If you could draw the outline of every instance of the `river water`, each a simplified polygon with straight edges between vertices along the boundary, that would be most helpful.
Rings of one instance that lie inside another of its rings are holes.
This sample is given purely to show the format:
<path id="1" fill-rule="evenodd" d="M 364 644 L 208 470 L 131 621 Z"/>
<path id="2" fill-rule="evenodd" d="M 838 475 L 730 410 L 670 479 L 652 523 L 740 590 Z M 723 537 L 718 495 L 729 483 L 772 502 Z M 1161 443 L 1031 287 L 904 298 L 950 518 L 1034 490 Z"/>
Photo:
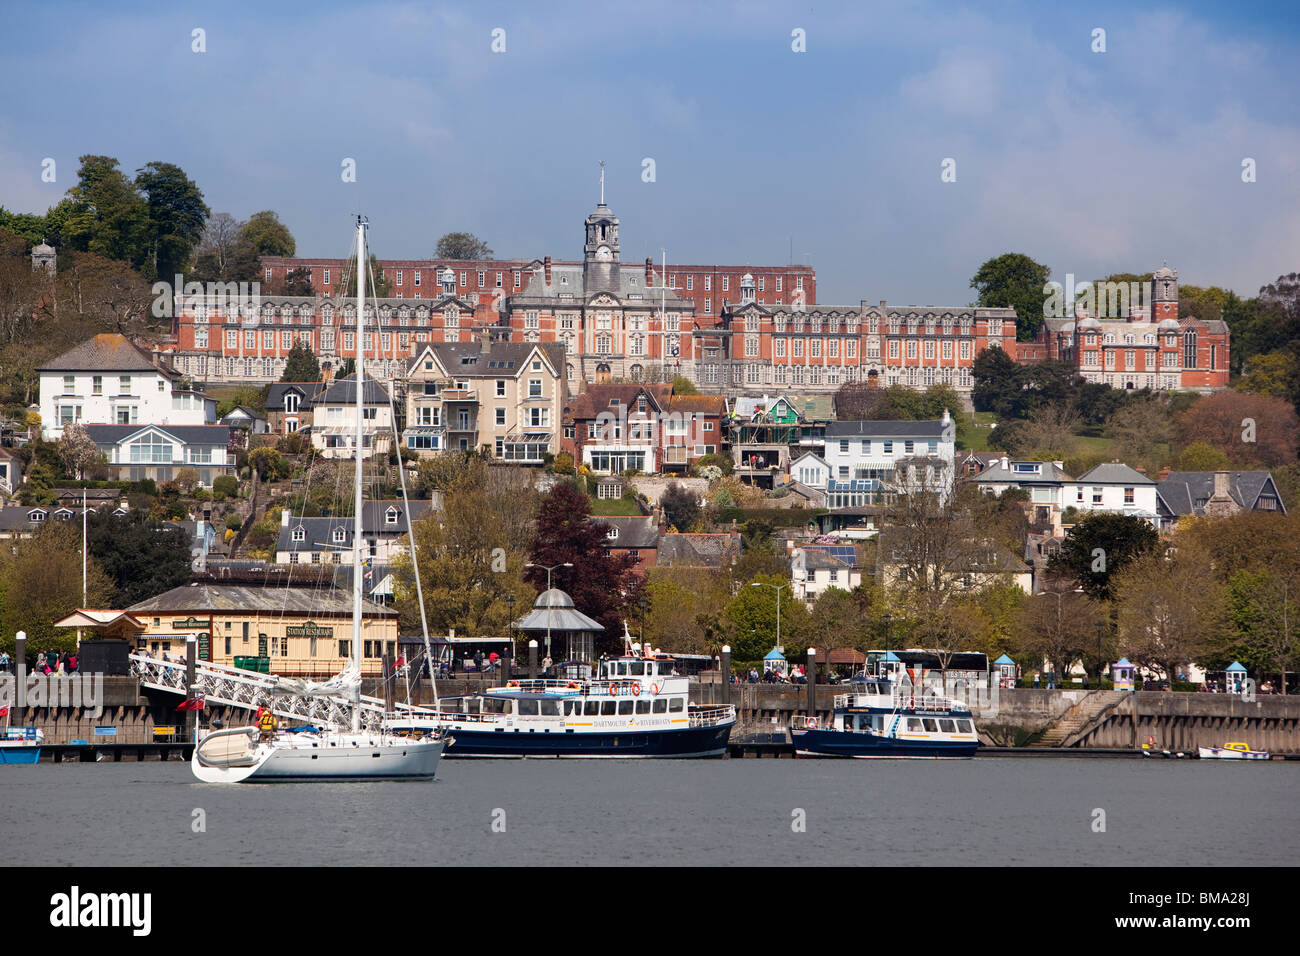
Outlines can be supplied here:
<path id="1" fill-rule="evenodd" d="M 187 762 L 0 766 L 0 856 L 7 865 L 463 865 L 467 864 L 992 865 L 1292 865 L 1300 838 L 1300 764 L 1067 758 L 987 758 L 964 761 L 858 761 L 743 759 L 698 761 L 442 761 L 437 781 L 219 786 L 195 783 Z"/>

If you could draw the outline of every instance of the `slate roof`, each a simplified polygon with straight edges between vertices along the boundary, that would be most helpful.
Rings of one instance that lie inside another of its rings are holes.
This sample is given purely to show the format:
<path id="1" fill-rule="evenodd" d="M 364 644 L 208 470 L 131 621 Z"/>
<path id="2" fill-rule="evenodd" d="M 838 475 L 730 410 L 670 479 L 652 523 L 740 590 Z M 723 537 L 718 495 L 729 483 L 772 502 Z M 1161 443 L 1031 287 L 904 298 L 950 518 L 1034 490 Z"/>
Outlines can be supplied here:
<path id="1" fill-rule="evenodd" d="M 594 419 L 603 412 L 615 411 L 619 407 L 629 409 L 628 415 L 635 414 L 635 405 L 638 395 L 644 392 L 651 400 L 647 405 L 647 412 L 666 409 L 672 385 L 638 384 L 610 384 L 591 385 L 579 395 L 573 396 L 565 407 L 564 416 L 566 420 L 581 420 Z M 617 399 L 619 406 L 610 405 Z"/>
<path id="2" fill-rule="evenodd" d="M 288 526 L 280 526 L 276 548 L 277 552 L 309 552 L 317 550 L 347 550 L 352 547 L 354 522 L 352 516 L 319 516 L 315 517 L 291 517 Z M 402 515 L 402 502 L 393 500 L 377 500 L 362 503 L 363 535 L 367 536 L 384 533 L 400 537 L 408 534 L 407 522 Z M 426 500 L 410 501 L 411 521 L 417 521 L 431 513 L 433 502 Z M 385 518 L 389 508 L 397 508 L 397 524 L 389 524 Z M 300 526 L 304 532 L 303 540 L 295 541 L 292 532 Z M 335 540 L 335 529 L 343 532 L 342 540 Z"/>
<path id="3" fill-rule="evenodd" d="M 413 375 L 422 370 L 423 357 L 426 351 L 432 352 L 449 376 L 459 378 L 498 378 L 515 377 L 527 369 L 528 360 L 535 350 L 542 353 L 558 375 L 565 369 L 564 351 L 562 343 L 523 343 L 491 342 L 487 352 L 483 352 L 480 342 L 468 343 L 430 343 L 420 349 L 407 374 Z"/>
<path id="4" fill-rule="evenodd" d="M 346 378 L 337 380 L 325 390 L 317 395 L 313 401 L 314 406 L 333 405 L 350 405 L 356 402 L 356 379 L 350 376 Z M 367 405 L 386 405 L 390 402 L 388 394 L 375 378 L 367 376 L 364 383 L 363 403 Z"/>
<path id="5" fill-rule="evenodd" d="M 666 533 L 659 538 L 658 565 L 699 566 L 718 568 L 726 566 L 738 557 L 742 547 L 739 537 L 733 539 L 729 533 L 700 534 L 696 533 Z"/>
<path id="6" fill-rule="evenodd" d="M 247 613 L 252 612 L 303 615 L 352 615 L 352 594 L 322 589 L 283 587 L 262 587 L 198 583 L 177 587 L 124 609 L 129 613 L 165 614 L 191 612 Z M 363 613 L 373 617 L 398 617 L 396 611 L 372 602 L 363 601 Z"/>
<path id="7" fill-rule="evenodd" d="M 132 425 L 102 425 L 90 424 L 84 426 L 87 433 L 98 444 L 119 444 L 126 439 L 150 429 L 155 429 L 168 435 L 187 445 L 219 445 L 224 446 L 229 442 L 230 427 L 222 425 L 154 425 L 137 423 Z"/>
<path id="8" fill-rule="evenodd" d="M 157 372 L 171 379 L 178 379 L 181 375 L 165 361 L 155 365 L 151 354 L 120 333 L 100 333 L 40 367 L 37 371 L 90 371 L 129 372 L 140 371 Z"/>
<path id="9" fill-rule="evenodd" d="M 307 408 L 310 408 L 316 396 L 325 390 L 326 386 L 322 383 L 277 383 L 271 384 L 265 404 L 268 413 L 275 411 L 281 412 L 285 411 L 284 396 L 289 393 L 297 393 L 303 396 Z"/>
<path id="10" fill-rule="evenodd" d="M 660 536 L 653 517 L 600 517 L 591 519 L 609 525 L 611 529 L 618 529 L 618 538 L 605 538 L 602 543 L 605 548 L 620 548 L 653 549 L 658 547 Z"/>
<path id="11" fill-rule="evenodd" d="M 1146 484 L 1155 485 L 1152 479 L 1121 462 L 1100 463 L 1076 479 L 1077 483 L 1098 484 L 1114 484 L 1129 485 Z"/>
<path id="12" fill-rule="evenodd" d="M 1203 514 L 1204 503 L 1213 495 L 1214 478 L 1215 472 L 1171 472 L 1157 484 L 1158 503 L 1166 513 L 1176 516 Z M 1285 514 L 1285 509 L 1269 471 L 1254 471 L 1228 472 L 1228 493 L 1244 510 L 1254 510 L 1262 494 L 1269 492 L 1278 499 L 1278 511 Z"/>
<path id="13" fill-rule="evenodd" d="M 841 421 L 829 421 L 826 425 L 825 437 L 828 441 L 833 438 L 854 437 L 873 437 L 890 438 L 894 437 L 936 439 L 942 438 L 945 424 L 940 420 L 924 421 Z"/>
<path id="14" fill-rule="evenodd" d="M 1007 467 L 1003 468 L 999 459 L 988 464 L 984 471 L 970 479 L 977 483 L 1059 483 L 1073 480 L 1066 472 L 1051 462 L 1009 461 Z M 1015 464 L 1038 464 L 1043 466 L 1040 474 L 1018 472 L 1012 469 Z"/>
<path id="15" fill-rule="evenodd" d="M 687 396 L 672 395 L 669 399 L 669 409 L 673 412 L 693 413 L 697 414 L 722 416 L 726 414 L 726 405 L 725 398 L 720 395 L 709 395 Z"/>

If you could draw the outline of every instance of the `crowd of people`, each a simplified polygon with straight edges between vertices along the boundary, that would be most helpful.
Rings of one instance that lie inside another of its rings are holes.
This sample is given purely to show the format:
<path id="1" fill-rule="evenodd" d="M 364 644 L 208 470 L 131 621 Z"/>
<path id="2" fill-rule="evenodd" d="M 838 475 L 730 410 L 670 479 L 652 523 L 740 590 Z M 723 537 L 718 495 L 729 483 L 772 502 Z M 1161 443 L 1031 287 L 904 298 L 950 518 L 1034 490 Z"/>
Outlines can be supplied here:
<path id="1" fill-rule="evenodd" d="M 67 653 L 51 650 L 37 652 L 34 657 L 28 664 L 27 672 L 46 675 L 59 674 L 67 675 L 75 673 L 78 668 L 78 658 L 75 652 Z M 17 672 L 14 662 L 8 651 L 0 652 L 0 673 Z"/>

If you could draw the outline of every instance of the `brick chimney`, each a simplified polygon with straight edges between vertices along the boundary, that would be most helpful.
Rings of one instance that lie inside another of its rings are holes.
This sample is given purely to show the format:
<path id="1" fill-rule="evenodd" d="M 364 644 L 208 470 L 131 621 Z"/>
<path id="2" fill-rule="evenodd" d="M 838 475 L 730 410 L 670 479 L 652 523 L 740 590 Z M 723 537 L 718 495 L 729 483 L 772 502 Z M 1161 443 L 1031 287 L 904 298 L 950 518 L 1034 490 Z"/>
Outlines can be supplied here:
<path id="1" fill-rule="evenodd" d="M 1171 467 L 1167 465 L 1161 468 L 1159 475 L 1159 480 L 1162 481 L 1167 478 L 1171 471 Z"/>
<path id="2" fill-rule="evenodd" d="M 738 528 L 736 519 L 733 518 L 730 526 L 729 533 L 730 543 L 734 545 L 739 542 L 741 536 Z"/>
<path id="3" fill-rule="evenodd" d="M 1204 514 L 1208 517 L 1220 517 L 1229 516 L 1238 512 L 1240 508 L 1230 493 L 1229 472 L 1217 470 L 1214 474 L 1213 493 L 1204 506 Z"/>
<path id="4" fill-rule="evenodd" d="M 652 511 L 652 518 L 655 525 L 660 536 L 666 534 L 667 530 L 665 515 L 661 507 L 656 506 Z"/>
<path id="5" fill-rule="evenodd" d="M 552 259 L 550 255 L 546 255 L 543 260 L 544 268 L 544 273 L 545 285 L 550 286 L 552 279 Z"/>
<path id="6" fill-rule="evenodd" d="M 491 344 L 490 334 L 489 330 L 485 329 L 480 333 L 480 354 L 486 354 L 490 352 Z"/>
<path id="7" fill-rule="evenodd" d="M 653 286 L 653 261 L 652 257 L 646 257 L 645 262 L 645 271 L 644 275 L 646 288 Z"/>

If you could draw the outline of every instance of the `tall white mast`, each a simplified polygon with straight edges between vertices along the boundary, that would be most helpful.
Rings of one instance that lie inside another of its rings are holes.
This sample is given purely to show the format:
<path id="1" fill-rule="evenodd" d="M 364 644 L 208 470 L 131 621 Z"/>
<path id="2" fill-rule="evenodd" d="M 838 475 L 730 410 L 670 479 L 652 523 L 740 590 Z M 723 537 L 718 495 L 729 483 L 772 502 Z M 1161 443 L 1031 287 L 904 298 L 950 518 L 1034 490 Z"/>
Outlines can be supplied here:
<path id="1" fill-rule="evenodd" d="M 356 464 L 354 487 L 353 601 L 353 628 L 352 657 L 359 680 L 361 669 L 362 611 L 362 524 L 363 491 L 362 484 L 364 416 L 363 407 L 364 373 L 363 320 L 366 281 L 365 220 L 358 215 L 357 305 L 355 378 L 356 396 L 356 429 L 355 442 Z M 360 731 L 360 707 L 355 705 L 352 710 L 352 729 L 354 733 Z"/>

